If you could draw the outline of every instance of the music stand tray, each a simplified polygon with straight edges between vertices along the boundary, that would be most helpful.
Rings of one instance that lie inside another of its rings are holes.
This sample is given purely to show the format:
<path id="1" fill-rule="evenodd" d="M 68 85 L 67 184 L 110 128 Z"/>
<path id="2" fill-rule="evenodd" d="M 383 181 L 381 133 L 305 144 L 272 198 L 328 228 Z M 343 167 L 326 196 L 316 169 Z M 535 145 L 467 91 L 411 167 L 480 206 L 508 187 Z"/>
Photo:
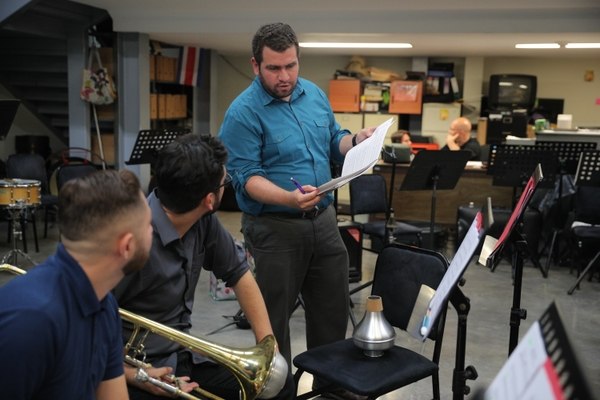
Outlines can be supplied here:
<path id="1" fill-rule="evenodd" d="M 158 152 L 161 148 L 175 140 L 178 137 L 185 134 L 190 133 L 190 130 L 185 128 L 169 128 L 171 129 L 157 130 L 143 130 L 139 131 L 137 138 L 131 153 L 129 161 L 125 161 L 127 165 L 147 164 L 147 163 L 152 164 L 154 161 Z"/>

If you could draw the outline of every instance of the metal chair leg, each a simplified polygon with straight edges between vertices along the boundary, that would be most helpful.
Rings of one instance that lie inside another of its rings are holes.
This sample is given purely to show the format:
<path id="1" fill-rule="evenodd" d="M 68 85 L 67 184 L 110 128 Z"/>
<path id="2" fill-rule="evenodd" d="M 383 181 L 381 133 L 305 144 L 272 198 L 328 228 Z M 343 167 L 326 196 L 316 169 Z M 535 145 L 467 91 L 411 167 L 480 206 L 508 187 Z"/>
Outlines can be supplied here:
<path id="1" fill-rule="evenodd" d="M 570 296 L 579 285 L 586 275 L 595 264 L 596 262 L 600 257 L 600 250 L 588 264 L 581 274 L 579 274 L 578 278 L 574 285 L 567 292 Z"/>

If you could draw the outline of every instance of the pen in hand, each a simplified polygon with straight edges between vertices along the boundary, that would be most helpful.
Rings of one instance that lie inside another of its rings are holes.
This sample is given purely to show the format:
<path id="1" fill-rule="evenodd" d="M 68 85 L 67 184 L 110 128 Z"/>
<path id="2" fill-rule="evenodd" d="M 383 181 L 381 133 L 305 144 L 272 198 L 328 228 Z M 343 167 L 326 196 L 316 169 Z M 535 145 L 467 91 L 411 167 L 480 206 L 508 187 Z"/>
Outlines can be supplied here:
<path id="1" fill-rule="evenodd" d="M 305 190 L 302 187 L 298 181 L 296 181 L 292 176 L 290 179 L 292 182 L 298 189 L 302 194 L 306 194 Z"/>

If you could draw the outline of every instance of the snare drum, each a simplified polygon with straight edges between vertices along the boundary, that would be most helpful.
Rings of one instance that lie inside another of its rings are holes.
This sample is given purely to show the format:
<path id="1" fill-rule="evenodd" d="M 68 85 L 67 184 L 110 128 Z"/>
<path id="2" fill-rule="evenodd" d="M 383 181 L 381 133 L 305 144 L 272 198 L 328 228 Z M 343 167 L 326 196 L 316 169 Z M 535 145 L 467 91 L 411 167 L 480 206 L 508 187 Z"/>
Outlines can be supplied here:
<path id="1" fill-rule="evenodd" d="M 17 207 L 37 206 L 41 204 L 41 185 L 40 181 L 23 179 L 0 179 L 0 206 Z"/>

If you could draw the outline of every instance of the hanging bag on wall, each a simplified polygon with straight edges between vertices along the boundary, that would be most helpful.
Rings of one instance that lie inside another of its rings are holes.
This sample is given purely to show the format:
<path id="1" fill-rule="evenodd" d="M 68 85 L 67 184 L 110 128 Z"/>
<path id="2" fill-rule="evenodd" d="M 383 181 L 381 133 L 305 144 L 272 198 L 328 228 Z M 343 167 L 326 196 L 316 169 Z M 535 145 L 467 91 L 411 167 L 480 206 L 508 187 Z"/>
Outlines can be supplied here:
<path id="1" fill-rule="evenodd" d="M 90 47 L 88 62 L 87 68 L 84 69 L 83 74 L 83 82 L 80 94 L 81 99 L 90 103 L 100 105 L 110 104 L 113 103 L 117 96 L 114 84 L 106 68 L 102 66 L 102 64 L 98 50 L 96 47 Z M 94 57 L 97 64 L 97 69 L 93 64 Z"/>

